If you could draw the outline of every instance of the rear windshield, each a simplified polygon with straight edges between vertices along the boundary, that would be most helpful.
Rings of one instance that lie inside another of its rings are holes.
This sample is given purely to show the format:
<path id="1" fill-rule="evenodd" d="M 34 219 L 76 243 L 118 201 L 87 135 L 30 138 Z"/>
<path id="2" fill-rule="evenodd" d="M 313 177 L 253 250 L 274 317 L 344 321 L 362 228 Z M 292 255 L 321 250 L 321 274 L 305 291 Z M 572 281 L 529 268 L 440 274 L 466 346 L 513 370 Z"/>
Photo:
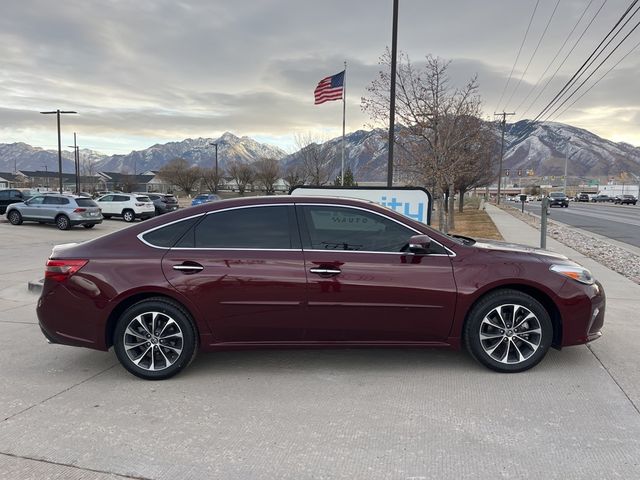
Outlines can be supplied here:
<path id="1" fill-rule="evenodd" d="M 91 199 L 87 198 L 75 198 L 76 202 L 79 207 L 98 207 L 98 204 Z"/>
<path id="2" fill-rule="evenodd" d="M 149 197 L 145 196 L 137 196 L 136 199 L 137 201 L 142 202 L 150 202 L 150 201 Z"/>
<path id="3" fill-rule="evenodd" d="M 549 196 L 554 197 L 563 197 L 566 195 L 560 192 L 554 192 L 549 194 L 551 195 Z"/>

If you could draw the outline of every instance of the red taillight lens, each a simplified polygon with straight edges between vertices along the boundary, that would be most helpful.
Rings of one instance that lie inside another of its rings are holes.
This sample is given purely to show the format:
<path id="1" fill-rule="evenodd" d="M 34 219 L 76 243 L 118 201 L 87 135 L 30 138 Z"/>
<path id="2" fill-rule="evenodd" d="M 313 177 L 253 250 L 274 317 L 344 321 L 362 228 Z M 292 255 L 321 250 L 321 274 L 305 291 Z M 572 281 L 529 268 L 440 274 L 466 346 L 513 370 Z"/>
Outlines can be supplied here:
<path id="1" fill-rule="evenodd" d="M 80 213 L 88 211 L 85 209 L 87 208 L 77 208 L 72 212 L 76 213 Z"/>
<path id="2" fill-rule="evenodd" d="M 89 260 L 53 260 L 49 259 L 46 264 L 45 273 L 45 277 L 59 282 L 65 281 L 87 264 Z"/>

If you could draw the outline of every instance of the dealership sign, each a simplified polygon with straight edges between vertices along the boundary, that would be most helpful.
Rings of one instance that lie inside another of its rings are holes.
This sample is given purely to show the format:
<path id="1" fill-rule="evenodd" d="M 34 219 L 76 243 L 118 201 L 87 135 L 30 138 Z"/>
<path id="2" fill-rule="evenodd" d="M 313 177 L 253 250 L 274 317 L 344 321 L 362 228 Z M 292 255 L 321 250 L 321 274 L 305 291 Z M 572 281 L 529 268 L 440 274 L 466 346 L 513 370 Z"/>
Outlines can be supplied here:
<path id="1" fill-rule="evenodd" d="M 374 202 L 393 210 L 412 219 L 429 225 L 431 221 L 431 194 L 423 188 L 409 187 L 398 187 L 394 188 L 380 187 L 313 187 L 301 186 L 292 188 L 289 195 L 300 196 L 323 196 L 362 199 Z"/>

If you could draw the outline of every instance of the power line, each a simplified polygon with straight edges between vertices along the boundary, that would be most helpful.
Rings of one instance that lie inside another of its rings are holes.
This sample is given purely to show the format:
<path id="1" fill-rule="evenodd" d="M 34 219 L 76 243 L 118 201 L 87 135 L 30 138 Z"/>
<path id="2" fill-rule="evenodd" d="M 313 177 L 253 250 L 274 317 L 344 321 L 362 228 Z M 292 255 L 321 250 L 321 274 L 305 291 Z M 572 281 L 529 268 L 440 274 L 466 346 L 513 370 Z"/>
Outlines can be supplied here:
<path id="1" fill-rule="evenodd" d="M 569 88 L 573 88 L 578 81 L 605 51 L 617 36 L 621 33 L 624 28 L 640 10 L 640 5 L 638 7 L 600 51 L 589 63 L 581 73 L 576 78 L 568 88 L 565 93 L 567 93 Z M 564 100 L 560 106 L 555 109 L 553 113 L 547 115 L 547 119 L 571 98 L 584 84 L 603 64 L 620 46 L 638 26 L 640 23 L 639 23 L 629 31 L 622 41 L 620 41 L 601 63 L 595 68 L 585 81 L 584 81 Z"/>
<path id="2" fill-rule="evenodd" d="M 499 107 L 503 99 L 509 84 L 518 61 L 523 47 L 524 45 L 529 31 L 536 12 L 540 1 L 541 0 L 537 0 L 536 4 L 532 13 L 523 39 L 519 49 L 514 63 L 509 76 L 502 93 L 500 99 L 498 103 L 498 107 Z M 498 108 L 495 109 L 498 110 Z"/>
<path id="3" fill-rule="evenodd" d="M 583 31 L 567 54 L 546 83 L 536 97 L 523 114 L 523 117 L 532 108 L 553 79 L 554 79 L 560 69 L 565 63 L 593 23 L 607 2 L 609 0 L 605 0 L 600 7 L 595 13 Z"/>
<path id="4" fill-rule="evenodd" d="M 510 103 L 518 89 L 532 62 L 547 32 L 551 22 L 556 12 L 561 0 L 557 0 L 556 4 L 552 12 L 533 52 L 515 88 L 512 92 L 510 96 L 505 105 L 505 109 Z"/>
<path id="5" fill-rule="evenodd" d="M 577 27 L 584 17 L 592 4 L 595 0 L 590 0 L 580 16 L 569 33 L 565 39 L 563 43 L 556 53 L 554 57 L 540 76 L 533 87 L 529 91 L 529 92 L 517 107 L 515 110 L 519 111 L 520 109 L 529 98 L 538 86 L 546 74 L 560 54 L 566 45 L 568 41 L 573 34 Z"/>
<path id="6" fill-rule="evenodd" d="M 632 53 L 640 46 L 640 41 L 634 47 L 622 57 L 597 80 L 585 91 L 569 105 L 561 112 L 553 119 L 555 120 L 561 116 L 583 97 L 593 88 L 605 77 L 626 58 Z"/>
<path id="7" fill-rule="evenodd" d="M 535 122 L 545 114 L 558 100 L 572 83 L 576 77 L 581 74 L 587 64 L 596 54 L 602 45 L 609 37 L 624 19 L 632 8 L 634 7 L 639 0 L 634 0 L 631 4 L 612 28 L 585 61 L 571 78 L 556 95 L 534 119 L 533 122 Z"/>
<path id="8" fill-rule="evenodd" d="M 558 106 L 555 109 L 552 113 L 548 115 L 546 119 L 550 118 L 553 115 L 568 101 L 574 96 L 577 92 L 599 69 L 611 56 L 634 31 L 640 26 L 640 22 L 638 22 L 623 38 L 614 48 L 604 59 L 570 95 Z"/>

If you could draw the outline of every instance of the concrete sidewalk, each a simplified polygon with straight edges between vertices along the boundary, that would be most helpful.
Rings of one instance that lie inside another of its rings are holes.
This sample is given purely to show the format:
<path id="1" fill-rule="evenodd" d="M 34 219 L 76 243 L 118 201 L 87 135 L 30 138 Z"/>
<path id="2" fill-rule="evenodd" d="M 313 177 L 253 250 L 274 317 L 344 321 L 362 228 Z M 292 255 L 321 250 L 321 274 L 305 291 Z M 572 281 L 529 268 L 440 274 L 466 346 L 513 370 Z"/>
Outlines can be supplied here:
<path id="1" fill-rule="evenodd" d="M 598 280 L 603 284 L 607 299 L 605 322 L 602 338 L 588 345 L 590 349 L 632 403 L 640 415 L 640 286 L 623 276 L 590 258 L 547 236 L 547 249 L 565 255 L 574 261 L 589 269 Z M 536 247 L 540 246 L 540 231 L 506 212 L 490 204 L 486 204 L 486 211 L 492 219 L 505 241 Z M 590 233 L 583 231 L 586 235 Z"/>

